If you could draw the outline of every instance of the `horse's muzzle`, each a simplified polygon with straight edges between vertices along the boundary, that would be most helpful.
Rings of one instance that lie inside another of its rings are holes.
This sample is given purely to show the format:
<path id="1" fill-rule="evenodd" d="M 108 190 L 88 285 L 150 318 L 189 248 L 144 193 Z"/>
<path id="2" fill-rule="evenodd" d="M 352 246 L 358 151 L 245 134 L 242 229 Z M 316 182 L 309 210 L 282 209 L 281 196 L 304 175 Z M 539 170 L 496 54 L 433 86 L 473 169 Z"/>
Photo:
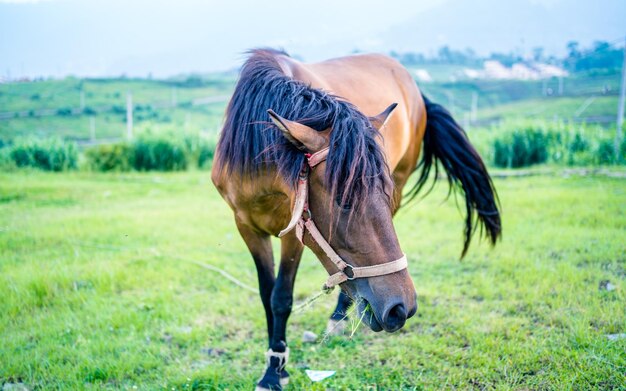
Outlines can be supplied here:
<path id="1" fill-rule="evenodd" d="M 403 327 L 406 321 L 407 317 L 407 311 L 403 303 L 398 303 L 385 310 L 383 316 L 382 325 L 385 330 L 389 332 L 393 332 L 398 330 Z"/>
<path id="2" fill-rule="evenodd" d="M 359 313 L 363 318 L 363 320 L 373 331 L 378 332 L 384 330 L 388 332 L 394 332 L 402 328 L 405 324 L 407 319 L 411 318 L 417 311 L 417 300 L 412 301 L 413 305 L 407 309 L 407 304 L 401 300 L 394 300 L 389 302 L 380 313 L 374 309 L 370 303 L 362 298 L 361 298 L 359 306 Z"/>

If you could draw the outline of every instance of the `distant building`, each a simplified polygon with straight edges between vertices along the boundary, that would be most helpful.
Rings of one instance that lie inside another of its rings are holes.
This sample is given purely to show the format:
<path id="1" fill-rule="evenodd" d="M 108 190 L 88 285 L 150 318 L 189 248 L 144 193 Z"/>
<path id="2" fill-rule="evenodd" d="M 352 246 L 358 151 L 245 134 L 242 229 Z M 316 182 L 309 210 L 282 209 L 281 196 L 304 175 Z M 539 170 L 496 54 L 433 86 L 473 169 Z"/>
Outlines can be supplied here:
<path id="1" fill-rule="evenodd" d="M 416 69 L 414 72 L 418 80 L 424 82 L 430 82 L 433 80 L 429 73 L 426 69 Z"/>
<path id="2" fill-rule="evenodd" d="M 534 66 L 539 71 L 543 78 L 548 77 L 565 77 L 569 75 L 567 71 L 561 68 L 554 65 L 539 63 L 534 64 Z"/>
<path id="3" fill-rule="evenodd" d="M 511 75 L 510 69 L 508 68 L 498 61 L 485 61 L 483 65 L 482 78 L 499 79 L 508 79 L 512 78 Z"/>
<path id="4" fill-rule="evenodd" d="M 481 78 L 482 73 L 481 72 L 480 70 L 466 68 L 463 71 L 464 76 L 471 79 L 476 79 Z"/>
<path id="5" fill-rule="evenodd" d="M 519 62 L 514 64 L 510 67 L 507 67 L 498 61 L 490 60 L 484 62 L 482 70 L 466 69 L 464 71 L 465 76 L 469 78 L 500 79 L 525 80 L 536 80 L 554 77 L 563 77 L 568 75 L 568 72 L 558 66 L 541 63 L 527 63 Z"/>
<path id="6" fill-rule="evenodd" d="M 540 78 L 539 72 L 523 63 L 514 63 L 510 69 L 511 77 L 509 77 L 513 79 L 526 80 L 536 80 Z"/>

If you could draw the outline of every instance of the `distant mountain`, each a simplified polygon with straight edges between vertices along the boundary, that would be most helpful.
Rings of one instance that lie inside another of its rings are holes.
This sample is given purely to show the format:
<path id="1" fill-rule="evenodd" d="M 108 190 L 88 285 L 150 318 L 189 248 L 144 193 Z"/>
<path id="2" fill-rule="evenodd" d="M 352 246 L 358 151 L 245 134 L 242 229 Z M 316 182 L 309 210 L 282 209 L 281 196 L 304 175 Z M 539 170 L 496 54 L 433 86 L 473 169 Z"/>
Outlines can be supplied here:
<path id="1" fill-rule="evenodd" d="M 28 1 L 0 0 L 0 75 L 11 78 L 45 75 L 63 76 L 68 74 L 102 76 L 123 74 L 162 77 L 181 73 L 223 70 L 239 65 L 247 48 L 262 46 L 280 47 L 309 61 L 344 55 L 356 50 L 388 53 L 392 50 L 429 53 L 444 45 L 457 49 L 471 48 L 483 55 L 493 51 L 526 54 L 539 45 L 545 47 L 547 54 L 562 54 L 568 41 L 579 40 L 584 47 L 596 39 L 613 40 L 626 34 L 626 0 L 398 0 L 383 2 L 376 0 L 320 0 L 313 2 L 234 0 L 219 2 L 199 0 L 109 0 L 105 1 L 65 0 Z"/>
<path id="2" fill-rule="evenodd" d="M 520 0 L 449 0 L 443 4 L 419 14 L 407 21 L 390 28 L 380 36 L 380 49 L 392 48 L 398 51 L 415 51 L 428 53 L 446 44 L 457 49 L 470 47 L 480 54 L 515 51 L 520 54 L 529 54 L 533 47 L 543 46 L 548 54 L 564 54 L 567 41 L 576 40 L 585 46 L 595 40 L 612 40 L 626 36 L 626 1 Z"/>

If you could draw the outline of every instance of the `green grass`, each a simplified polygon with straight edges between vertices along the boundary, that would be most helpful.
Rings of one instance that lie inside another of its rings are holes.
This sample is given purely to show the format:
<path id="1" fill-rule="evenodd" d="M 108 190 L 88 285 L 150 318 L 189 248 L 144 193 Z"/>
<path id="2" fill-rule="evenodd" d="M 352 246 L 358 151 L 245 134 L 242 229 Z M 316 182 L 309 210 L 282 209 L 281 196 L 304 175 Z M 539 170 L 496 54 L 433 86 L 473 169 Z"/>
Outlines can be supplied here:
<path id="1" fill-rule="evenodd" d="M 119 105 L 125 108 L 127 91 L 132 91 L 134 104 L 147 104 L 168 103 L 172 101 L 173 90 L 176 86 L 176 103 L 188 102 L 194 99 L 226 93 L 232 89 L 233 79 L 216 79 L 216 77 L 198 86 L 188 86 L 180 85 L 173 81 L 142 79 L 81 79 L 71 78 L 23 83 L 10 83 L 0 85 L 0 107 L 2 112 L 47 109 L 57 109 L 65 107 L 78 107 L 80 103 L 80 93 L 84 92 L 84 102 L 86 107 L 96 107 L 106 105 Z"/>
<path id="2" fill-rule="evenodd" d="M 17 112 L 19 116 L 0 120 L 0 140 L 8 141 L 25 136 L 90 139 L 90 118 L 95 112 L 96 138 L 120 138 L 126 135 L 126 93 L 132 90 L 134 107 L 134 123 L 138 131 L 147 128 L 187 129 L 216 131 L 220 127 L 226 105 L 225 101 L 196 106 L 190 104 L 197 98 L 230 96 L 234 87 L 235 76 L 226 74 L 212 74 L 193 83 L 194 77 L 187 80 L 115 79 L 81 79 L 71 78 L 24 83 L 0 84 L 0 113 Z M 529 118 L 597 121 L 600 116 L 604 123 L 616 118 L 620 77 L 619 72 L 610 72 L 604 75 L 574 74 L 563 80 L 563 96 L 558 96 L 558 78 L 545 80 L 545 88 L 552 89 L 554 96 L 544 96 L 544 80 L 471 80 L 457 75 L 466 67 L 455 65 L 437 64 L 409 68 L 412 73 L 418 68 L 428 69 L 435 81 L 431 82 L 418 82 L 422 90 L 431 100 L 447 107 L 462 124 L 471 109 L 473 94 L 478 94 L 478 120 L 488 123 L 505 118 Z M 86 111 L 82 114 L 68 115 L 67 110 L 80 108 L 82 90 Z M 585 110 L 575 115 L 592 95 L 597 97 Z M 39 110 L 51 110 L 54 115 L 39 117 Z M 175 95 L 176 107 L 171 107 Z"/>
<path id="3" fill-rule="evenodd" d="M 35 389 L 237 389 L 250 389 L 264 369 L 265 329 L 263 310 L 259 297 L 188 261 L 197 261 L 222 268 L 245 283 L 256 287 L 254 265 L 234 226 L 232 214 L 211 185 L 208 171 L 172 174 L 48 174 L 24 171 L 0 176 L 0 383 L 21 381 Z M 288 329 L 291 351 L 292 390 L 359 389 L 621 389 L 626 383 L 626 339 L 611 341 L 605 335 L 625 332 L 626 244 L 625 180 L 599 177 L 555 177 L 496 179 L 504 211 L 504 239 L 493 251 L 485 244 L 474 243 L 466 260 L 460 261 L 462 221 L 452 199 L 442 204 L 446 188 L 441 184 L 426 199 L 398 213 L 395 223 L 419 297 L 419 312 L 396 334 L 376 334 L 359 327 L 353 338 L 332 338 L 319 344 L 303 345 L 299 339 L 305 329 L 321 334 L 337 296 L 324 296 L 304 312 L 292 314 Z M 326 275 L 319 262 L 307 251 L 302 262 L 294 294 L 298 303 L 317 292 Z M 303 368 L 336 370 L 338 374 L 320 383 L 310 383 Z M 598 288 L 602 280 L 610 280 L 617 290 L 605 291 Z"/>
<path id="4" fill-rule="evenodd" d="M 511 119 L 518 118 L 522 119 L 535 118 L 551 119 L 556 117 L 562 119 L 571 119 L 591 117 L 611 117 L 617 114 L 618 102 L 618 96 L 601 96 L 592 101 L 586 109 L 582 111 L 579 117 L 573 116 L 584 105 L 588 98 L 583 96 L 581 97 L 553 97 L 541 99 L 531 99 L 514 102 L 483 109 L 478 111 L 478 119 L 506 118 Z"/>
<path id="5" fill-rule="evenodd" d="M 27 136 L 90 139 L 90 116 L 95 115 L 96 138 L 124 138 L 126 133 L 126 93 L 132 90 L 134 109 L 134 124 L 138 132 L 146 128 L 156 129 L 167 128 L 217 131 L 221 123 L 226 104 L 224 101 L 195 106 L 191 104 L 194 99 L 210 97 L 227 96 L 232 92 L 233 82 L 232 78 L 219 78 L 215 76 L 197 86 L 188 86 L 172 80 L 167 81 L 140 79 L 112 79 L 106 80 L 76 79 L 52 80 L 28 83 L 13 83 L 0 85 L 0 112 L 17 112 L 26 114 L 6 119 L 0 120 L 0 140 L 9 140 Z M 85 108 L 92 111 L 87 113 L 71 115 L 55 115 L 39 116 L 39 110 L 51 110 L 54 114 L 61 110 L 79 109 L 81 92 L 83 92 Z M 171 107 L 173 103 L 174 94 L 176 107 Z"/>
<path id="6" fill-rule="evenodd" d="M 57 137 L 69 139 L 90 139 L 90 121 L 89 116 L 81 115 L 69 117 L 44 117 L 22 118 L 0 121 L 0 139 L 8 140 L 32 136 L 41 138 L 52 137 Z M 134 133 L 140 133 L 147 129 L 158 131 L 175 129 L 182 130 L 207 131 L 213 133 L 217 133 L 222 120 L 225 104 L 213 104 L 208 106 L 187 109 L 177 108 L 167 108 L 156 111 L 157 118 L 145 118 L 135 115 L 134 124 Z M 111 138 L 125 138 L 127 131 L 124 114 L 117 114 L 107 113 L 97 115 L 95 119 L 96 133 L 96 139 Z"/>
<path id="7" fill-rule="evenodd" d="M 471 109 L 473 94 L 478 94 L 477 108 L 478 119 L 483 121 L 487 120 L 531 118 L 552 119 L 556 116 L 562 119 L 583 120 L 590 117 L 590 122 L 595 121 L 594 117 L 617 117 L 618 93 L 620 86 L 620 73 L 614 72 L 605 75 L 595 76 L 584 74 L 574 74 L 563 80 L 563 95 L 558 95 L 559 82 L 557 78 L 542 80 L 491 80 L 487 79 L 469 80 L 460 79 L 455 82 L 418 83 L 423 92 L 432 100 L 446 106 L 462 122 L 465 116 Z M 581 108 L 591 96 L 596 97 L 586 109 Z M 544 87 L 553 91 L 551 96 L 544 96 Z"/>

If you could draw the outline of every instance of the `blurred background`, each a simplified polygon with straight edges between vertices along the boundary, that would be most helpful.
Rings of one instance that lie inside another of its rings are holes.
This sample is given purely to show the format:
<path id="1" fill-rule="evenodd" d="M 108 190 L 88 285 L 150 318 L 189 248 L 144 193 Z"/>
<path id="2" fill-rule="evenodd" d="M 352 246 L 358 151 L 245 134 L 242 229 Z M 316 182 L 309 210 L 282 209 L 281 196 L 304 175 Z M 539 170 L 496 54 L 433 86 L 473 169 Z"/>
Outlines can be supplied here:
<path id="1" fill-rule="evenodd" d="M 75 142 L 80 148 L 129 140 L 148 131 L 154 133 L 199 134 L 213 143 L 247 48 L 263 46 L 282 48 L 304 62 L 363 52 L 385 53 L 405 64 L 428 97 L 448 107 L 469 132 L 491 129 L 472 137 L 492 163 L 502 166 L 516 166 L 553 161 L 586 164 L 609 163 L 619 160 L 619 99 L 624 57 L 626 3 L 620 0 L 581 3 L 573 0 L 515 0 L 504 3 L 494 0 L 463 1 L 459 0 L 398 1 L 388 5 L 375 1 L 322 2 L 295 4 L 286 0 L 267 3 L 239 1 L 223 2 L 187 0 L 172 2 L 133 1 L 1 0 L 0 11 L 0 146 L 31 139 L 61 139 Z M 503 149 L 499 157 L 493 134 L 508 138 L 501 143 L 515 143 L 507 130 L 524 128 L 524 139 L 535 137 L 546 144 L 547 151 L 527 151 L 530 161 L 518 162 Z M 562 145 L 545 141 L 567 128 Z"/>

